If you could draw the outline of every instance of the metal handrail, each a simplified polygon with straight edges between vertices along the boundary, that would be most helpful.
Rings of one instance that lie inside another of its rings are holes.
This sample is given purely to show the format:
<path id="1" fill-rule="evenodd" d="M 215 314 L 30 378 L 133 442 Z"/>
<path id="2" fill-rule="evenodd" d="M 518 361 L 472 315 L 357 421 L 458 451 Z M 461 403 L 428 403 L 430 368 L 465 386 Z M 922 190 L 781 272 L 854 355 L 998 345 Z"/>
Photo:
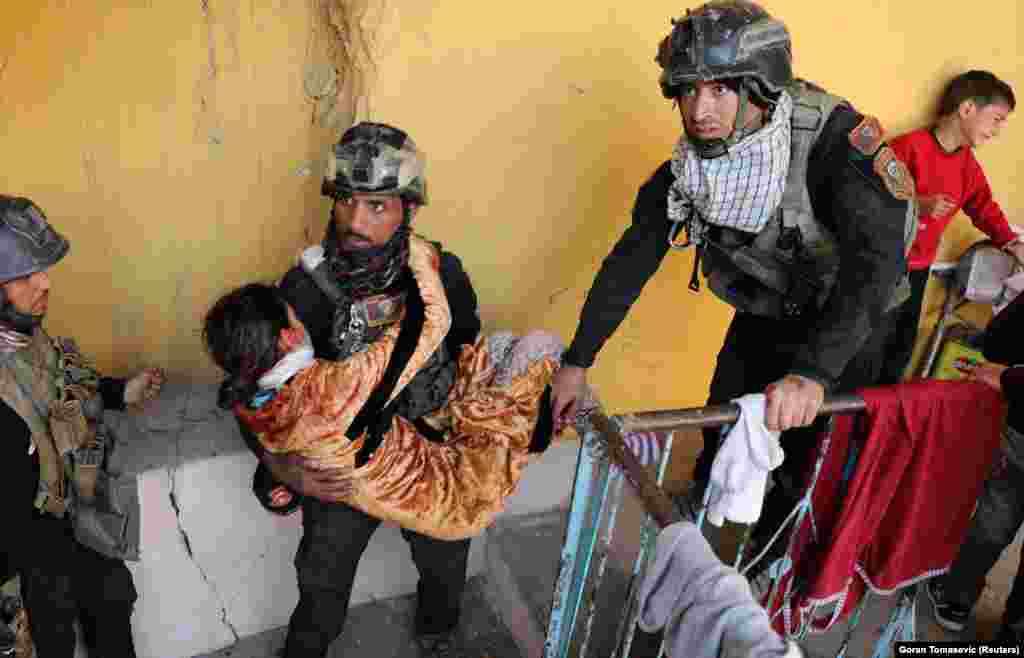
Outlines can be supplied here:
<path id="1" fill-rule="evenodd" d="M 681 519 L 678 509 L 659 486 L 654 478 L 626 447 L 620 429 L 598 408 L 592 414 L 590 418 L 596 428 L 601 434 L 610 459 L 621 467 L 640 499 L 646 511 L 662 528 Z M 671 431 L 686 428 L 699 428 L 734 423 L 739 419 L 740 409 L 736 403 L 695 408 L 642 412 L 616 416 L 625 431 Z M 858 396 L 848 394 L 827 397 L 818 412 L 818 416 L 859 412 L 865 409 L 864 399 Z"/>
<path id="2" fill-rule="evenodd" d="M 632 414 L 622 414 L 617 416 L 626 431 L 670 431 L 687 428 L 699 428 L 734 423 L 739 419 L 740 409 L 738 405 L 737 404 L 710 405 L 704 407 L 670 410 L 640 412 Z M 856 395 L 848 394 L 826 397 L 817 415 L 827 415 L 858 412 L 864 410 L 864 399 Z"/>
<path id="3" fill-rule="evenodd" d="M 657 530 L 682 519 L 680 511 L 660 486 L 671 452 L 673 430 L 714 426 L 737 422 L 741 413 L 737 405 L 727 404 L 697 408 L 647 412 L 609 417 L 599 407 L 585 416 L 577 426 L 582 439 L 574 480 L 572 497 L 553 595 L 543 655 L 547 658 L 567 658 L 571 655 L 583 655 L 590 642 L 596 612 L 595 599 L 605 569 L 608 549 L 621 499 L 622 476 L 629 481 L 647 513 L 640 532 L 640 543 L 629 587 L 627 610 L 618 625 L 615 656 L 628 655 L 639 612 L 636 606 L 637 588 L 657 538 Z M 623 432 L 655 431 L 668 433 L 656 469 L 642 465 L 625 443 Z M 864 400 L 855 396 L 846 395 L 826 398 L 818 415 L 856 412 L 864 409 Z M 590 578 L 593 561 L 596 576 Z"/>

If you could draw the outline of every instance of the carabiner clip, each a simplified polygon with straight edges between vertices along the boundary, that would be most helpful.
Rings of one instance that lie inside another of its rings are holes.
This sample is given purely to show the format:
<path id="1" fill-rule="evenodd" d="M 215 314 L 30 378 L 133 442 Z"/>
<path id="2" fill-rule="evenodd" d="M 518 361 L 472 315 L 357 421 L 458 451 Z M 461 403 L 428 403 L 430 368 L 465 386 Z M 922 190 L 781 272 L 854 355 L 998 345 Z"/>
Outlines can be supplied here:
<path id="1" fill-rule="evenodd" d="M 682 251 L 695 245 L 689 235 L 689 231 L 687 231 L 686 241 L 682 243 L 678 241 L 678 237 L 683 230 L 687 221 L 679 221 L 671 220 L 672 226 L 670 226 L 667 238 L 670 249 Z"/>

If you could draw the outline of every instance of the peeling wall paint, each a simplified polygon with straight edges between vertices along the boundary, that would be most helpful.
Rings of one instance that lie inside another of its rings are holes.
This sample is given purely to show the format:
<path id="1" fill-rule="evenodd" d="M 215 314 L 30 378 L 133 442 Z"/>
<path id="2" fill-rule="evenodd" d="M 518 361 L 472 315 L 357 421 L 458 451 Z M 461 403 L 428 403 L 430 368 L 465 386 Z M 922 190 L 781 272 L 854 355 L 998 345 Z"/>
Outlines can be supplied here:
<path id="1" fill-rule="evenodd" d="M 309 236 L 321 236 L 329 210 L 319 194 L 319 176 L 327 146 L 337 138 L 340 124 L 327 129 L 311 123 L 312 104 L 304 94 L 303 77 L 312 60 L 310 3 L 260 0 L 198 0 L 169 3 L 122 2 L 75 3 L 46 1 L 5 5 L 0 40 L 0 192 L 33 197 L 72 244 L 71 254 L 52 270 L 54 286 L 47 327 L 55 334 L 73 334 L 104 371 L 127 374 L 144 362 L 202 378 L 218 374 L 203 351 L 199 331 L 203 313 L 221 292 L 251 280 L 273 281 L 290 266 Z"/>
<path id="2" fill-rule="evenodd" d="M 316 107 L 304 88 L 305 74 L 312 63 L 310 3 L 281 0 L 74 3 L 42 0 L 6 4 L 0 38 L 0 190 L 36 198 L 73 244 L 71 256 L 55 268 L 50 327 L 55 333 L 74 333 L 103 368 L 125 373 L 142 360 L 193 375 L 214 376 L 197 334 L 203 312 L 219 293 L 250 279 L 273 280 L 290 265 L 304 243 L 321 235 L 328 209 L 317 193 L 325 148 L 338 133 L 314 122 Z M 611 0 L 559 3 L 527 1 L 495 21 L 493 6 L 467 0 L 360 1 L 372 33 L 371 95 L 358 109 L 350 97 L 337 103 L 344 116 L 389 121 L 408 129 L 427 154 L 432 203 L 417 216 L 418 229 L 458 252 L 478 288 L 484 320 L 490 328 L 548 328 L 570 338 L 593 275 L 628 220 L 637 186 L 668 156 L 679 129 L 678 116 L 658 92 L 654 49 L 680 4 L 658 0 L 623 7 Z M 991 68 L 1020 89 L 1024 87 L 1024 59 L 1007 45 L 1019 42 L 1020 8 L 1013 0 L 993 0 L 985 34 L 964 32 L 953 15 L 929 11 L 924 0 L 859 7 L 854 20 L 864 29 L 837 37 L 834 26 L 852 21 L 848 6 L 771 0 L 765 4 L 792 28 L 797 73 L 842 93 L 896 134 L 921 124 L 945 80 L 967 67 Z M 671 254 L 600 359 L 591 377 L 614 410 L 701 404 L 730 310 L 707 294 L 685 292 L 693 255 Z M 1024 194 L 1015 183 L 1022 131 L 1013 118 L 1001 137 L 978 152 L 993 187 L 1011 218 L 1023 215 Z M 945 255 L 956 254 L 979 235 L 960 216 L 946 238 Z M 934 34 L 958 35 L 935 48 Z M 871 33 L 871 48 L 861 45 L 863 31 Z"/>

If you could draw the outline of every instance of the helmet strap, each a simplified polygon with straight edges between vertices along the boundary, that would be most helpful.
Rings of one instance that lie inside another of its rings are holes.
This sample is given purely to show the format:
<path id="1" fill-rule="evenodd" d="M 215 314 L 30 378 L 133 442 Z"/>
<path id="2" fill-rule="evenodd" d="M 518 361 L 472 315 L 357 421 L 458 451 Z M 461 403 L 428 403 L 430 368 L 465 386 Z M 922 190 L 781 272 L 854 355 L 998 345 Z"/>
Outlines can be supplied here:
<path id="1" fill-rule="evenodd" d="M 727 154 L 729 144 L 727 139 L 716 139 L 706 140 L 690 137 L 690 140 L 699 157 L 703 159 L 714 159 Z"/>
<path id="2" fill-rule="evenodd" d="M 729 148 L 751 134 L 757 131 L 761 126 L 751 126 L 746 123 L 746 114 L 751 102 L 749 88 L 746 83 L 741 83 L 736 91 L 739 98 L 737 111 L 730 135 L 723 139 L 703 140 L 690 138 L 698 155 L 703 159 L 712 159 L 720 157 L 728 153 Z"/>
<path id="3" fill-rule="evenodd" d="M 740 83 L 738 91 L 739 99 L 737 113 L 734 122 L 733 130 L 727 140 L 731 146 L 742 139 L 745 135 L 747 129 L 745 122 L 747 109 L 749 105 L 749 95 L 747 85 Z"/>
<path id="4" fill-rule="evenodd" d="M 0 321 L 0 325 L 8 325 L 10 329 L 30 337 L 41 324 L 43 319 L 43 315 L 35 315 L 22 312 L 17 310 L 0 290 Z"/>

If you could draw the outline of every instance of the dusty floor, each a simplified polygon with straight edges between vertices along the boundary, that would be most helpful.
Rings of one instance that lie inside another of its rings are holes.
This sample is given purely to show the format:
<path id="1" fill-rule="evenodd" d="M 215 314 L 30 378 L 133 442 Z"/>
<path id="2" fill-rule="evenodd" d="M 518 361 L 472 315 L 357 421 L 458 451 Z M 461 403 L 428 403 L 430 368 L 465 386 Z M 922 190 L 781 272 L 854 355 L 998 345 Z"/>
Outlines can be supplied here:
<path id="1" fill-rule="evenodd" d="M 521 597 L 535 629 L 545 629 L 564 526 L 564 514 L 558 511 L 526 518 L 498 528 L 489 539 L 488 548 L 492 557 L 506 566 L 516 582 L 510 597 Z M 343 635 L 332 648 L 330 657 L 359 656 L 370 658 L 416 658 L 420 656 L 409 633 L 416 599 L 410 596 L 362 605 L 353 609 Z M 495 611 L 485 574 L 471 580 L 467 589 L 458 658 L 535 658 L 516 647 L 517 633 L 510 630 Z M 919 639 L 950 641 L 990 639 L 994 636 L 1021 550 L 1021 540 L 1019 536 L 1017 542 L 1006 553 L 989 576 L 989 585 L 977 607 L 971 625 L 960 635 L 949 634 L 934 623 L 926 596 L 922 593 L 918 601 L 917 630 Z M 622 571 L 613 567 L 606 572 L 600 593 L 588 658 L 606 658 L 610 656 L 626 585 Z M 869 658 L 887 620 L 896 597 L 877 597 L 866 609 L 858 628 L 852 636 L 847 658 Z M 244 640 L 233 647 L 201 658 L 260 658 L 274 656 L 283 644 L 284 629 L 276 629 Z M 809 658 L 833 657 L 846 636 L 846 624 L 841 624 L 828 633 L 812 636 L 802 644 Z"/>
<path id="2" fill-rule="evenodd" d="M 487 532 L 488 565 L 499 565 L 506 574 L 499 580 L 491 570 L 468 581 L 463 608 L 464 614 L 459 633 L 459 652 L 452 658 L 533 658 L 540 655 L 565 524 L 565 510 L 557 510 L 504 522 Z M 421 656 L 411 635 L 416 599 L 413 595 L 359 605 L 350 612 L 345 632 L 333 646 L 329 657 L 417 658 Z M 621 617 L 626 585 L 624 573 L 635 551 L 639 514 L 635 502 L 625 504 L 610 552 L 611 560 L 597 599 L 597 608 L 588 658 L 606 658 L 611 655 L 617 623 Z M 993 638 L 1020 558 L 1022 535 L 1013 543 L 989 575 L 988 583 L 968 628 L 960 636 L 947 633 L 934 623 L 926 595 L 919 596 L 917 615 L 918 639 L 953 641 Z M 876 639 L 887 620 L 895 598 L 876 598 L 868 607 L 853 637 L 846 658 L 870 658 Z M 234 646 L 195 658 L 270 658 L 278 655 L 283 646 L 285 629 L 281 628 L 243 639 Z M 678 442 L 666 489 L 677 491 L 685 487 L 689 466 L 699 444 L 694 436 Z M 825 634 L 812 636 L 802 644 L 810 658 L 832 657 L 847 635 L 844 623 Z M 509 605 L 526 613 L 512 620 L 498 612 L 496 606 Z M 729 538 L 724 538 L 722 552 L 727 555 Z"/>
<path id="3" fill-rule="evenodd" d="M 343 635 L 332 647 L 328 657 L 359 656 L 378 658 L 418 658 L 420 654 L 411 634 L 412 623 L 415 612 L 415 596 L 407 596 L 355 606 L 350 612 Z M 464 601 L 464 616 L 458 639 L 460 651 L 465 658 L 524 658 L 516 647 L 515 641 L 485 600 L 480 576 L 468 581 Z M 201 658 L 268 658 L 276 656 L 283 649 L 285 629 L 281 628 L 246 638 L 232 647 L 207 655 Z"/>

